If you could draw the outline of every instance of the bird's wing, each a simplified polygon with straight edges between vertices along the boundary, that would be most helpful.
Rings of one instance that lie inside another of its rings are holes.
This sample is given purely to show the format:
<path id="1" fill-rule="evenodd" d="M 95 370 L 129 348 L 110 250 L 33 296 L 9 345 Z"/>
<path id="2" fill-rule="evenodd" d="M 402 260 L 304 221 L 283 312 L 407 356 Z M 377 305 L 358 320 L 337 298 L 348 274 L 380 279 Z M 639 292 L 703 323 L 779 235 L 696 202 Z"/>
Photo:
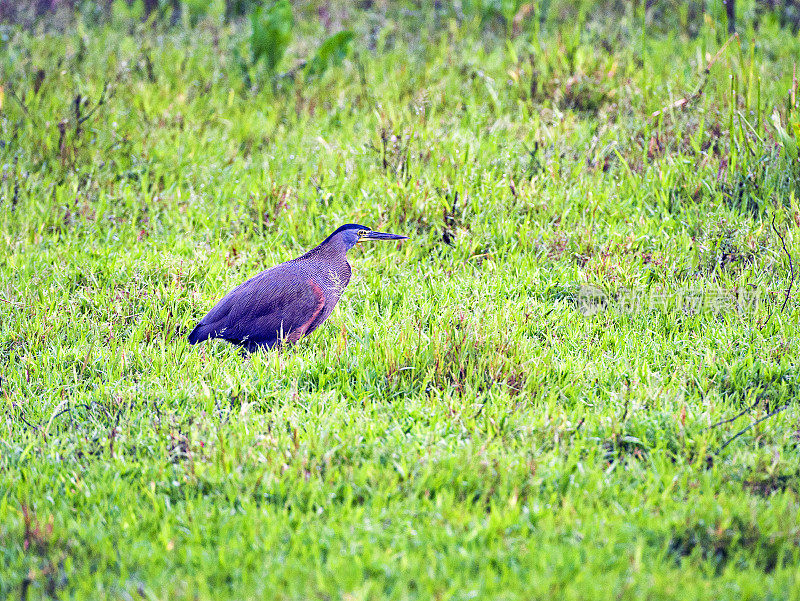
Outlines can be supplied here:
<path id="1" fill-rule="evenodd" d="M 272 346 L 281 337 L 296 341 L 319 316 L 325 305 L 324 291 L 310 278 L 301 273 L 296 265 L 283 264 L 260 273 L 232 290 L 210 310 L 190 336 L 190 342 L 198 342 L 214 336 L 236 342 L 248 341 L 260 345 Z"/>

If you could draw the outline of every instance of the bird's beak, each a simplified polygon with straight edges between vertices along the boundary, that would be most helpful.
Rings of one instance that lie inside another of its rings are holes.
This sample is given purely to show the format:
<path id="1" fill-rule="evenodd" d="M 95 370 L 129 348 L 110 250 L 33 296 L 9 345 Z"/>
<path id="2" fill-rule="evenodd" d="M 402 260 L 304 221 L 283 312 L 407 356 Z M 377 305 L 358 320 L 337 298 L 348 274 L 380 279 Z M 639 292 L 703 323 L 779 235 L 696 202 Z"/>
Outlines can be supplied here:
<path id="1" fill-rule="evenodd" d="M 369 231 L 360 238 L 363 240 L 397 240 L 406 239 L 409 237 L 389 233 L 385 233 L 374 231 Z"/>

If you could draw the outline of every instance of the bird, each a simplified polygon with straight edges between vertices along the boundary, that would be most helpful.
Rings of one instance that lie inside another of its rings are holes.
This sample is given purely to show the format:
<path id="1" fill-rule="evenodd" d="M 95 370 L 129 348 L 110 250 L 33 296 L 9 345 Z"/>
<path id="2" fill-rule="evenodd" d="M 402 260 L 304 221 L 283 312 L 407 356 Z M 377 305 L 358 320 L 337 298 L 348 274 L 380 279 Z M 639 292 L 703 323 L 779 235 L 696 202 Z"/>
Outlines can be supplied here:
<path id="1" fill-rule="evenodd" d="M 347 224 L 338 228 L 320 244 L 301 256 L 262 271 L 230 291 L 204 316 L 188 336 L 189 343 L 194 345 L 211 338 L 219 338 L 240 346 L 248 352 L 279 347 L 285 343 L 293 343 L 314 331 L 329 317 L 351 277 L 351 268 L 345 254 L 360 242 L 366 240 L 405 240 L 407 236 L 379 232 L 358 224 Z"/>

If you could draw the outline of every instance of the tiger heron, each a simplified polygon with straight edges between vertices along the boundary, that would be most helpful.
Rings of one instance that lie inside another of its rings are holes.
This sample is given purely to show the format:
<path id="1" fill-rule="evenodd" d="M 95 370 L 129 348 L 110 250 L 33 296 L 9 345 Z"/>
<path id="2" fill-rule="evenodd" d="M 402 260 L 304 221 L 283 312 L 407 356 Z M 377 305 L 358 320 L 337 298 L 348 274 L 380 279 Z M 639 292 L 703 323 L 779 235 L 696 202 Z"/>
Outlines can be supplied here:
<path id="1" fill-rule="evenodd" d="M 272 348 L 286 342 L 295 342 L 303 336 L 311 333 L 331 314 L 351 276 L 351 268 L 346 258 L 346 252 L 363 240 L 395 240 L 408 239 L 404 236 L 379 232 L 358 224 L 348 224 L 339 228 L 316 247 L 301 256 L 261 272 L 232 290 L 207 313 L 188 336 L 189 343 L 195 344 L 211 338 L 220 338 L 243 347 L 251 352 L 263 348 Z"/>

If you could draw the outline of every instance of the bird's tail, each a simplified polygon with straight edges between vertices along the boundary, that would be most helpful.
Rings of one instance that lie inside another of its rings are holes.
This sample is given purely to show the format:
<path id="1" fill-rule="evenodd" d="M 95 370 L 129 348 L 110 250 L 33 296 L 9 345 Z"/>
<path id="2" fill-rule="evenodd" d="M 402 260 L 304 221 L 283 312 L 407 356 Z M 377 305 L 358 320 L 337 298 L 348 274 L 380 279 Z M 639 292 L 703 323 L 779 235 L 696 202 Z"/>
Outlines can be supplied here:
<path id="1" fill-rule="evenodd" d="M 203 323 L 198 323 L 197 325 L 188 336 L 188 340 L 190 344 L 196 344 L 205 340 L 209 338 L 209 334 L 205 327 Z"/>

